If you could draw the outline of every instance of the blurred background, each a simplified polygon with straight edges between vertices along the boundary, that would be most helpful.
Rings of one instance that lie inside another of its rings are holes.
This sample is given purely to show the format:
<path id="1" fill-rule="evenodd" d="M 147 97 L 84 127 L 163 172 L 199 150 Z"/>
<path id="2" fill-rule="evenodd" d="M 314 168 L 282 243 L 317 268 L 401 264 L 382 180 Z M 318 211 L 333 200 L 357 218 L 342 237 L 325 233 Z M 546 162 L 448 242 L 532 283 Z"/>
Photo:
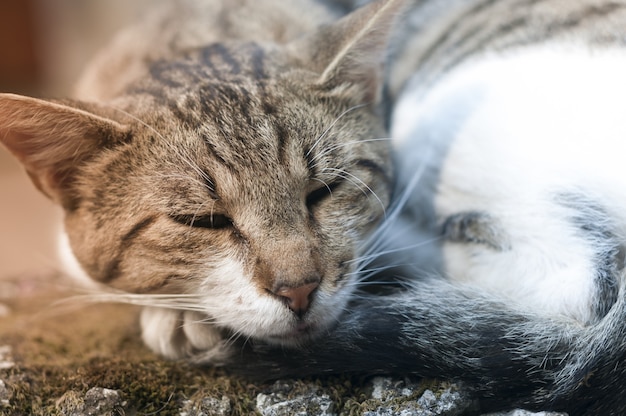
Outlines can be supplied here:
<path id="1" fill-rule="evenodd" d="M 107 41 L 115 31 L 137 17 L 143 4 L 150 0 L 2 0 L 0 3 L 0 92 L 9 92 L 42 97 L 65 97 L 71 94 L 71 87 L 88 59 Z M 42 195 L 37 192 L 24 172 L 7 151 L 0 144 L 0 279 L 18 279 L 22 277 L 52 273 L 57 269 L 55 242 L 61 216 L 57 209 Z"/>

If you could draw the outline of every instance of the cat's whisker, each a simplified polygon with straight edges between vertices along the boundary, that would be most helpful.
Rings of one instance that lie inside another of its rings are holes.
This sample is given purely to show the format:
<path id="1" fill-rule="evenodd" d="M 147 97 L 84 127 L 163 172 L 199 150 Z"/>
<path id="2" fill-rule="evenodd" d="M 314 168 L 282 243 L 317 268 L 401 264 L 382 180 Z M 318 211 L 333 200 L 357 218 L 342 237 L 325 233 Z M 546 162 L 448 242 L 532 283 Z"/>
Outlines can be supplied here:
<path id="1" fill-rule="evenodd" d="M 421 164 L 404 187 L 399 197 L 394 200 L 388 209 L 388 214 L 380 225 L 369 237 L 363 244 L 360 251 L 365 252 L 376 252 L 381 249 L 381 245 L 390 240 L 388 238 L 384 238 L 386 234 L 390 232 L 394 233 L 394 239 L 398 238 L 397 234 L 398 230 L 392 227 L 394 221 L 397 221 L 398 217 L 406 205 L 409 199 L 420 182 L 427 167 L 426 164 Z M 428 160 L 429 154 L 433 152 L 431 148 L 425 156 Z"/>
<path id="2" fill-rule="evenodd" d="M 108 106 L 110 108 L 125 115 L 127 117 L 139 123 L 151 131 L 156 135 L 165 142 L 165 137 L 155 128 L 142 120 L 136 116 L 130 113 L 119 107 L 109 103 Z"/>
<path id="3" fill-rule="evenodd" d="M 185 150 L 177 147 L 172 144 L 169 144 L 170 148 L 179 155 L 186 165 L 190 167 L 198 176 L 202 178 L 202 181 L 199 181 L 204 188 L 206 188 L 210 192 L 215 192 L 215 185 L 212 180 L 205 171 L 200 168 L 187 153 L 181 153 Z"/>
<path id="4" fill-rule="evenodd" d="M 200 305 L 201 301 L 200 297 L 196 295 L 178 294 L 173 295 L 169 294 L 133 294 L 121 292 L 107 292 L 103 293 L 95 293 L 72 296 L 56 301 L 54 305 L 77 304 L 110 303 L 120 303 L 141 306 L 159 307 L 163 308 L 184 310 L 201 312 L 205 312 L 205 308 Z"/>
<path id="5" fill-rule="evenodd" d="M 316 140 L 309 150 L 306 152 L 305 157 L 309 157 L 311 153 L 321 142 L 329 132 L 336 124 L 339 120 L 349 113 L 357 109 L 362 108 L 369 104 L 360 104 L 349 108 L 340 114 L 322 133 Z"/>
<path id="6" fill-rule="evenodd" d="M 365 276 L 370 276 L 384 271 L 391 270 L 395 268 L 404 265 L 400 264 L 389 264 L 387 265 L 364 269 L 356 270 L 352 272 L 346 273 L 345 276 L 358 276 L 361 280 Z"/>
<path id="7" fill-rule="evenodd" d="M 200 168 L 194 160 L 194 158 L 189 155 L 188 150 L 184 147 L 175 145 L 175 144 L 165 140 L 164 136 L 160 136 L 171 153 L 176 155 L 179 159 L 201 178 L 203 179 L 198 181 L 198 179 L 188 175 L 180 175 L 201 184 L 201 186 L 206 187 L 211 191 L 214 191 L 214 185 L 211 179 L 204 170 Z M 175 168 L 179 168 L 176 164 Z"/>
<path id="8" fill-rule="evenodd" d="M 170 145 L 183 159 L 189 167 L 201 177 L 203 181 L 202 183 L 203 187 L 207 188 L 209 192 L 215 192 L 215 185 L 213 181 L 209 175 L 201 168 L 197 165 L 193 158 L 188 154 L 186 149 L 181 146 Z M 186 153 L 180 153 L 184 151 Z"/>
<path id="9" fill-rule="evenodd" d="M 189 155 L 181 153 L 184 150 L 182 146 L 176 146 L 169 142 L 162 133 L 152 126 L 134 115 L 115 105 L 109 104 L 110 108 L 123 114 L 139 123 L 155 134 L 171 150 L 180 157 L 180 160 L 186 164 L 205 181 L 200 183 L 203 187 L 207 187 L 210 191 L 214 191 L 214 185 L 211 180 L 211 179 L 193 160 Z"/>
<path id="10" fill-rule="evenodd" d="M 244 345 L 250 341 L 251 336 L 245 334 L 248 330 L 248 328 L 240 329 L 241 330 L 231 332 L 229 336 L 222 341 L 225 347 L 229 348 L 233 347 L 242 337 L 245 340 L 241 343 Z"/>
<path id="11" fill-rule="evenodd" d="M 317 178 L 312 178 L 312 180 L 322 183 L 327 189 L 329 193 L 330 196 L 332 196 L 333 190 L 332 192 L 332 188 L 328 183 L 321 179 Z"/>
<path id="12" fill-rule="evenodd" d="M 199 319 L 187 320 L 186 318 L 184 321 L 181 325 L 181 327 L 188 325 L 196 325 L 213 324 L 215 323 L 215 319 L 208 315 L 204 313 L 202 313 L 203 317 Z M 196 311 L 190 311 L 193 312 L 198 312 Z"/>
<path id="13" fill-rule="evenodd" d="M 411 251 L 421 247 L 426 246 L 435 242 L 442 240 L 444 238 L 441 236 L 437 236 L 430 239 L 424 240 L 411 245 L 400 247 L 382 251 L 378 250 L 375 251 L 370 254 L 365 254 L 354 259 L 349 262 L 358 264 L 363 262 L 368 263 L 372 260 L 386 255 L 392 254 L 399 253 L 411 250 Z"/>
<path id="14" fill-rule="evenodd" d="M 391 141 L 393 138 L 376 138 L 370 139 L 357 140 L 341 143 L 336 144 L 327 148 L 323 151 L 317 154 L 312 158 L 311 157 L 311 162 L 314 162 L 311 167 L 315 168 L 319 166 L 320 159 L 340 148 L 347 147 L 355 144 L 359 144 L 371 142 L 384 141 Z"/>
<path id="15" fill-rule="evenodd" d="M 195 183 L 201 186 L 205 186 L 205 184 L 201 181 L 197 179 L 187 175 L 179 174 L 166 174 L 158 173 L 156 176 L 160 178 L 167 179 L 181 179 L 187 181 L 191 183 Z"/>
<path id="16" fill-rule="evenodd" d="M 355 175 L 342 169 L 332 168 L 325 168 L 324 171 L 329 171 L 335 173 L 335 175 L 344 179 L 345 179 L 351 183 L 367 196 L 368 196 L 368 191 L 370 195 L 374 196 L 381 206 L 383 211 L 383 215 L 386 215 L 386 206 L 375 192 L 362 180 Z"/>
<path id="17" fill-rule="evenodd" d="M 198 205 L 195 210 L 189 223 L 188 228 L 189 230 L 187 234 L 187 237 L 189 237 L 189 233 L 191 233 L 194 228 L 194 224 L 198 215 L 208 204 L 212 204 L 211 209 L 210 215 L 212 216 L 216 201 L 212 199 L 209 199 L 204 202 Z"/>

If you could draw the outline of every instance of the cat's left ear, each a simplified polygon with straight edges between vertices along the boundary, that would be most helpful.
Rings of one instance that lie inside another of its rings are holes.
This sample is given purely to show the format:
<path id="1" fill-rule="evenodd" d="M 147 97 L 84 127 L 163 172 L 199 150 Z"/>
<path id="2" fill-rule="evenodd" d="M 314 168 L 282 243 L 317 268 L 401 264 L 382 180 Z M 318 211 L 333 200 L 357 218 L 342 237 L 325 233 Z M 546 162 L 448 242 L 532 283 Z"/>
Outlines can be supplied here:
<path id="1" fill-rule="evenodd" d="M 351 94 L 362 94 L 361 100 L 365 103 L 375 104 L 380 100 L 383 81 L 384 62 L 386 57 L 386 50 L 394 22 L 400 13 L 406 6 L 406 0 L 377 0 L 361 8 L 332 24 L 323 26 L 314 33 L 293 43 L 293 47 L 300 56 L 304 53 L 311 67 L 321 74 L 317 84 L 324 89 L 339 91 L 349 88 Z"/>
<path id="2" fill-rule="evenodd" d="M 44 100 L 12 94 L 0 94 L 0 141 L 23 165 L 36 187 L 54 201 L 66 207 L 72 204 L 72 187 L 78 167 L 104 149 L 126 140 L 129 135 L 129 129 L 121 124 L 98 114 L 107 112 L 95 104 L 89 104 L 76 102 L 64 103 Z"/>

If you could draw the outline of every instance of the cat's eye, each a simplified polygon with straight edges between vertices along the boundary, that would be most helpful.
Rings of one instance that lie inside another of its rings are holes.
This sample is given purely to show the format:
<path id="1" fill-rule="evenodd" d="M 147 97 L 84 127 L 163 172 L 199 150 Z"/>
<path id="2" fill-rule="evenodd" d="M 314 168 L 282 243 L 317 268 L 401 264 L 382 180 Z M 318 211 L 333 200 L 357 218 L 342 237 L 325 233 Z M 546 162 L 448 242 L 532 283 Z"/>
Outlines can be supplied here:
<path id="1" fill-rule="evenodd" d="M 324 200 L 332 195 L 333 191 L 335 191 L 339 185 L 340 185 L 341 181 L 336 181 L 326 184 L 326 183 L 321 186 L 308 194 L 306 198 L 306 204 L 309 209 L 313 208 Z"/>
<path id="2" fill-rule="evenodd" d="M 233 226 L 233 222 L 228 216 L 221 214 L 212 214 L 208 215 L 176 215 L 170 216 L 173 220 L 181 224 L 196 228 L 219 229 L 229 228 Z"/>

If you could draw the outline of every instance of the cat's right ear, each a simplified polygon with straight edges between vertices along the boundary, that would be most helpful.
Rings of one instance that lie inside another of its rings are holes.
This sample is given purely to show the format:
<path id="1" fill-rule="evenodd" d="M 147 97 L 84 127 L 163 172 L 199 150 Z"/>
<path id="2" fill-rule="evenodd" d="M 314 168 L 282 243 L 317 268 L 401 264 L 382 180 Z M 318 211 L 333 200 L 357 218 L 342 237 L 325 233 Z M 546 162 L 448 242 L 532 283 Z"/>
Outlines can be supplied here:
<path id="1" fill-rule="evenodd" d="M 11 94 L 0 94 L 0 141 L 23 165 L 37 188 L 53 200 L 67 208 L 72 205 L 73 197 L 72 185 L 78 167 L 103 149 L 124 141 L 129 137 L 129 128 L 117 122 L 96 114 L 99 110 L 97 105 L 74 102 L 59 102 L 44 100 Z"/>
<path id="2" fill-rule="evenodd" d="M 407 0 L 377 0 L 353 12 L 336 22 L 322 27 L 315 32 L 296 41 L 291 45 L 294 52 L 307 66 L 320 74 L 317 86 L 329 92 L 347 92 L 365 103 L 376 104 L 380 99 L 383 81 L 383 70 L 387 46 L 396 19 L 407 4 Z"/>

